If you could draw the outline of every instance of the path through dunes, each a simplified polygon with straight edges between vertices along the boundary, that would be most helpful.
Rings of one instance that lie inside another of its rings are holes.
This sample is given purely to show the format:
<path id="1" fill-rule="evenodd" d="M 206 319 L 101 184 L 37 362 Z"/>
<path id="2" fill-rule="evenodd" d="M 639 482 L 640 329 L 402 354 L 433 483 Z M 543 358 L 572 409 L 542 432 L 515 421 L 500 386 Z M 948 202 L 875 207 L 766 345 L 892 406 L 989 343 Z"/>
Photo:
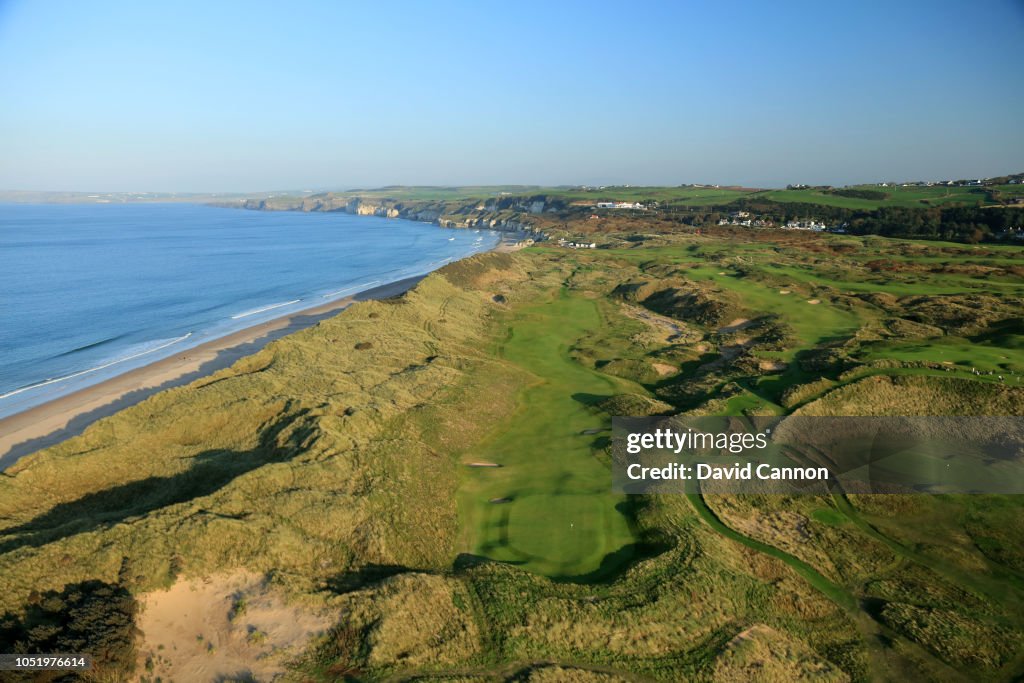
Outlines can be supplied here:
<path id="1" fill-rule="evenodd" d="M 596 457 L 595 445 L 610 437 L 608 419 L 588 406 L 611 395 L 628 391 L 645 393 L 638 385 L 585 368 L 570 357 L 569 349 L 575 341 L 603 324 L 593 301 L 562 290 L 547 301 L 518 310 L 511 319 L 508 337 L 498 350 L 503 359 L 533 374 L 537 380 L 521 393 L 517 409 L 476 449 L 473 458 L 501 464 L 502 468 L 467 468 L 460 490 L 460 513 L 472 544 L 471 552 L 493 559 L 520 564 L 525 568 L 558 578 L 588 575 L 602 568 L 602 561 L 613 552 L 618 564 L 630 557 L 634 538 L 625 510 L 626 497 L 611 493 L 609 468 Z"/>

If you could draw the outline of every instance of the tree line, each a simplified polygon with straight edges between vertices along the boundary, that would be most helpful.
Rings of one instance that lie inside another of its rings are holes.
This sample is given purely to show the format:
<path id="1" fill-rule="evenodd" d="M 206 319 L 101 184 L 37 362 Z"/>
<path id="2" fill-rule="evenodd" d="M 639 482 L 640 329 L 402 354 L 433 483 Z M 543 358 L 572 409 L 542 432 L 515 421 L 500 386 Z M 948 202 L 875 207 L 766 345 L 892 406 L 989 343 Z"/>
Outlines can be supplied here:
<path id="1" fill-rule="evenodd" d="M 853 234 L 973 242 L 998 240 L 1007 229 L 1024 227 L 1024 207 L 974 207 L 960 206 L 937 208 L 882 207 L 875 209 L 850 209 L 841 207 L 793 202 L 776 202 L 743 198 L 713 210 L 701 218 L 710 224 L 730 211 L 744 210 L 763 218 L 770 219 L 778 225 L 789 221 L 815 219 L 837 226 L 842 225 L 847 232 Z"/>

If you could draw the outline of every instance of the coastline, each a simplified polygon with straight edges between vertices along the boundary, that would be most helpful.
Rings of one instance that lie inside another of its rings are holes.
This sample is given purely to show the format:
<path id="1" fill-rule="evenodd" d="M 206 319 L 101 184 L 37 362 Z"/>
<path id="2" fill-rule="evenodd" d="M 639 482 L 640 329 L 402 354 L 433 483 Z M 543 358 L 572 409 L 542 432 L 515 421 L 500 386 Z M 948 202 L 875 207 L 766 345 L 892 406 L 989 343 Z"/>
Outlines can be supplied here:
<path id="1" fill-rule="evenodd" d="M 206 342 L 46 402 L 24 411 L 0 419 L 0 474 L 26 456 L 78 435 L 95 422 L 130 407 L 163 390 L 185 385 L 229 367 L 242 358 L 258 351 L 271 342 L 313 326 L 359 301 L 390 298 L 411 290 L 430 272 L 375 287 L 320 305 L 302 309 Z M 505 252 L 519 250 L 520 233 L 504 236 L 490 251 Z"/>
<path id="2" fill-rule="evenodd" d="M 430 273 L 425 273 L 370 288 L 324 304 L 292 312 L 187 349 L 170 357 L 163 358 L 6 417 L 0 418 L 0 474 L 28 455 L 78 435 L 95 422 L 140 402 L 161 391 L 188 384 L 230 366 L 242 358 L 257 352 L 273 341 L 315 325 L 359 301 L 394 297 L 411 289 Z M 490 251 L 505 252 L 519 250 L 523 233 L 503 234 Z"/>
<path id="3" fill-rule="evenodd" d="M 0 473 L 26 456 L 80 434 L 94 422 L 140 402 L 161 391 L 184 385 L 230 366 L 242 358 L 257 352 L 268 344 L 287 335 L 313 326 L 325 319 L 337 314 L 358 301 L 393 297 L 408 291 L 424 278 L 424 274 L 377 286 L 331 302 L 291 313 L 198 345 L 171 356 L 131 370 L 69 394 L 0 419 Z M 501 249 L 503 242 L 494 248 Z"/>
<path id="4" fill-rule="evenodd" d="M 140 402 L 161 391 L 184 385 L 229 367 L 242 358 L 255 353 L 277 339 L 313 326 L 359 301 L 394 297 L 406 292 L 427 276 L 429 272 L 376 286 L 317 306 L 295 311 L 206 342 L 54 399 L 0 419 L 0 474 L 27 455 L 78 435 L 95 422 Z M 519 250 L 525 233 L 517 232 L 501 235 L 498 242 L 488 251 L 506 252 Z"/>

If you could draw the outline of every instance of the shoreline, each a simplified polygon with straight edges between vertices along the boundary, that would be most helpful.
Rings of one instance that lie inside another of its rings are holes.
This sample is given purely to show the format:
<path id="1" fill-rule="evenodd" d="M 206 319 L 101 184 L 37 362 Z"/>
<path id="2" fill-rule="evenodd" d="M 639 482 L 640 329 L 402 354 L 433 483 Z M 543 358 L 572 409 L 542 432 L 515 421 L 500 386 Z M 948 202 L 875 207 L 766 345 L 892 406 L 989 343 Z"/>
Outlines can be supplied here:
<path id="1" fill-rule="evenodd" d="M 320 305 L 298 310 L 206 342 L 67 394 L 0 419 L 0 473 L 28 455 L 78 435 L 95 422 L 140 402 L 161 391 L 184 385 L 230 366 L 242 358 L 255 353 L 277 339 L 313 326 L 359 301 L 394 297 L 411 289 L 431 272 L 379 285 Z M 488 251 L 504 252 L 518 250 L 521 233 L 501 235 L 497 244 Z"/>
<path id="2" fill-rule="evenodd" d="M 161 391 L 184 385 L 229 367 L 242 358 L 255 353 L 277 339 L 313 326 L 360 301 L 395 297 L 408 291 L 437 268 L 426 273 L 383 284 L 322 304 L 290 313 L 197 345 L 172 356 L 158 360 L 0 419 L 0 474 L 25 457 L 78 435 L 98 420 L 137 404 Z M 506 252 L 521 249 L 522 233 L 502 234 L 492 249 L 463 256 L 467 258 L 487 251 Z"/>
<path id="3" fill-rule="evenodd" d="M 313 326 L 360 301 L 394 297 L 410 290 L 429 273 L 376 286 L 327 303 L 293 312 L 237 331 L 131 370 L 17 413 L 0 419 L 0 473 L 24 457 L 78 435 L 94 422 L 140 402 L 161 391 L 184 385 L 228 367 L 244 357 L 255 353 L 277 339 Z"/>
<path id="4" fill-rule="evenodd" d="M 376 286 L 330 302 L 284 315 L 206 342 L 173 355 L 133 369 L 71 393 L 0 419 L 0 473 L 24 457 L 78 435 L 94 422 L 140 402 L 161 391 L 184 385 L 228 367 L 244 357 L 255 353 L 277 339 L 313 326 L 362 300 L 391 298 L 410 290 L 428 274 L 423 274 Z"/>

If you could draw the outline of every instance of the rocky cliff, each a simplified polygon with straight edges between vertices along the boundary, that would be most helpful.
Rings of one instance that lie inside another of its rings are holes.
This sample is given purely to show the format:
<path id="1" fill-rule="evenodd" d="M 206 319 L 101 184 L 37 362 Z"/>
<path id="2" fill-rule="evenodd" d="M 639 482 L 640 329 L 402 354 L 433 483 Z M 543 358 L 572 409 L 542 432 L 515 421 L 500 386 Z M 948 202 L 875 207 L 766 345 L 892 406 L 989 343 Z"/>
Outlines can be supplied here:
<path id="1" fill-rule="evenodd" d="M 544 197 L 503 197 L 480 200 L 443 201 L 382 199 L 327 193 L 304 198 L 288 197 L 261 199 L 248 199 L 233 203 L 223 202 L 217 205 L 252 210 L 326 212 L 339 211 L 358 215 L 377 216 L 427 222 L 449 228 L 483 228 L 502 231 L 527 233 L 535 239 L 543 239 L 544 235 L 530 220 L 530 216 L 564 209 L 561 202 Z"/>

